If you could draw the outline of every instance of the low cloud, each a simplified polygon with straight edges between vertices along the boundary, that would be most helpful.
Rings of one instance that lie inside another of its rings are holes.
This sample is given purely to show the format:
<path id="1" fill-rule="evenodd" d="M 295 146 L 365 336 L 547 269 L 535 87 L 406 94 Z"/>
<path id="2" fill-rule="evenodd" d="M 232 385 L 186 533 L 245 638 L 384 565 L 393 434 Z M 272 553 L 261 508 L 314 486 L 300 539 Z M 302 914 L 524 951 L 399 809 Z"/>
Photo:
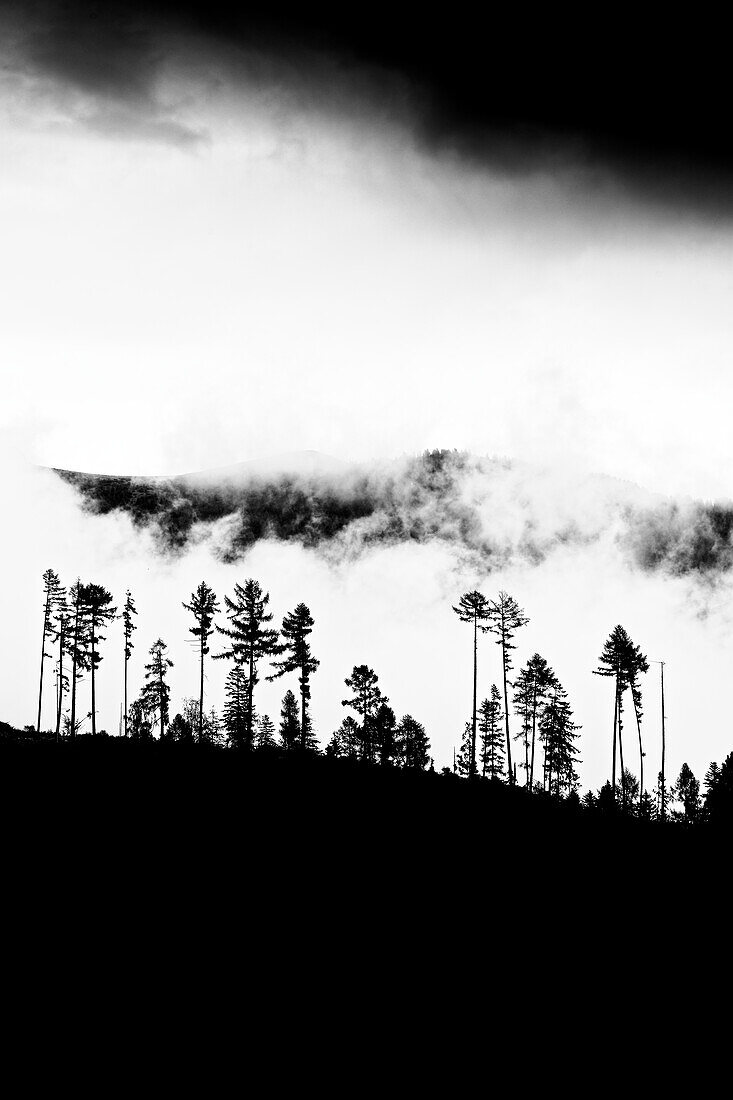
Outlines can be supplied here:
<path id="1" fill-rule="evenodd" d="M 290 542 L 314 550 L 332 562 L 355 559 L 377 546 L 436 543 L 451 548 L 461 565 L 485 574 L 518 564 L 541 564 L 557 549 L 586 547 L 603 541 L 612 544 L 629 565 L 645 572 L 665 572 L 674 576 L 694 575 L 709 582 L 733 569 L 733 505 L 662 499 L 628 483 L 602 477 L 580 477 L 498 459 L 482 458 L 455 451 L 434 451 L 392 462 L 317 472 L 258 472 L 245 466 L 214 474 L 151 479 L 103 476 L 57 471 L 60 477 L 75 488 L 85 511 L 99 515 L 120 513 L 150 535 L 159 555 L 176 556 L 205 541 L 218 560 L 235 563 L 262 539 Z"/>

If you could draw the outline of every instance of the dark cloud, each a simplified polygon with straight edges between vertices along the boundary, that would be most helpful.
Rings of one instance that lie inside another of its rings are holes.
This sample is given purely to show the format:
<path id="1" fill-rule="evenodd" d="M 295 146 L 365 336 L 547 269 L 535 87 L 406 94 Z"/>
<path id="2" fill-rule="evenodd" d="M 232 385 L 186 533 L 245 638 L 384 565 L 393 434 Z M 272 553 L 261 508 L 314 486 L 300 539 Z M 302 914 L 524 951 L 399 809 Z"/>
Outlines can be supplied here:
<path id="1" fill-rule="evenodd" d="M 205 132 L 188 126 L 176 117 L 175 109 L 161 100 L 158 93 L 158 82 L 168 55 L 166 20 L 161 24 L 133 4 L 113 1 L 107 4 L 88 3 L 83 0 L 55 3 L 51 0 L 9 6 L 9 25 L 14 28 L 15 49 L 14 69 L 51 81 L 62 92 L 73 93 L 65 98 L 65 108 L 72 118 L 94 132 L 108 136 L 170 144 L 183 148 L 193 148 L 208 140 Z"/>
<path id="2" fill-rule="evenodd" d="M 636 194 L 660 202 L 689 205 L 710 213 L 726 212 L 733 204 L 733 136 L 726 120 L 728 60 L 726 38 L 704 19 L 646 19 L 639 7 L 591 8 L 580 15 L 549 6 L 455 4 L 439 11 L 375 2 L 368 5 L 229 3 L 224 0 L 119 0 L 104 4 L 77 0 L 65 3 L 32 3 L 20 8 L 31 31 L 26 43 L 29 62 L 48 74 L 96 95 L 155 110 L 154 82 L 174 35 L 186 34 L 203 52 L 223 48 L 275 59 L 278 79 L 299 86 L 333 80 L 334 71 L 368 97 L 367 84 L 408 88 L 415 113 L 409 117 L 423 146 L 513 174 L 580 167 L 591 184 L 595 174 L 609 173 Z M 331 85 L 323 90 L 337 103 L 339 90 Z"/>
<path id="3" fill-rule="evenodd" d="M 538 565 L 559 548 L 580 548 L 611 539 L 630 564 L 644 571 L 714 580 L 733 569 L 733 505 L 658 500 L 610 479 L 597 478 L 569 488 L 553 486 L 552 479 L 503 460 L 477 458 L 455 451 L 435 451 L 387 465 L 349 468 L 336 472 L 269 474 L 249 472 L 246 466 L 214 475 L 151 479 L 104 476 L 55 471 L 78 490 L 84 509 L 94 514 L 122 513 L 130 517 L 137 528 L 152 532 L 161 554 L 179 554 L 205 536 L 218 558 L 235 562 L 262 538 L 289 541 L 318 550 L 334 562 L 358 556 L 376 546 L 439 543 L 450 546 L 459 558 L 487 572 L 515 562 Z"/>

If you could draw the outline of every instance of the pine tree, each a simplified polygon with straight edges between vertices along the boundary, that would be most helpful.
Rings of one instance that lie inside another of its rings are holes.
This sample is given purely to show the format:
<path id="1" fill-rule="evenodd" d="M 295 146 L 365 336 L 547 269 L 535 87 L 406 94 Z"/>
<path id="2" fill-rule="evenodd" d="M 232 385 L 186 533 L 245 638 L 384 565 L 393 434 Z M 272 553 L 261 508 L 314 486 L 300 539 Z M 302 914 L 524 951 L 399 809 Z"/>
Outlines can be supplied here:
<path id="1" fill-rule="evenodd" d="M 632 644 L 629 652 L 627 664 L 627 678 L 631 692 L 637 728 L 638 736 L 640 763 L 640 809 L 644 794 L 644 756 L 641 727 L 642 709 L 642 698 L 641 689 L 638 679 L 640 673 L 646 673 L 649 669 L 649 663 L 646 657 L 641 651 L 640 647 Z"/>
<path id="2" fill-rule="evenodd" d="M 477 638 L 479 628 L 484 632 L 487 628 L 482 625 L 488 616 L 488 606 L 486 598 L 480 592 L 473 590 L 460 597 L 458 606 L 453 606 L 453 610 L 458 616 L 461 622 L 473 625 L 473 693 L 471 731 L 471 740 L 469 749 L 468 772 L 469 777 L 476 776 L 476 738 L 477 716 Z"/>
<path id="3" fill-rule="evenodd" d="M 89 631 L 89 644 L 91 679 L 91 735 L 96 736 L 96 710 L 95 677 L 97 668 L 102 659 L 98 645 L 107 638 L 101 632 L 103 628 L 113 621 L 117 613 L 117 607 L 112 605 L 112 595 L 102 586 L 95 584 L 85 586 L 84 595 Z"/>
<path id="4" fill-rule="evenodd" d="M 77 685 L 83 674 L 90 667 L 88 608 L 86 597 L 86 587 L 78 578 L 70 590 L 70 620 L 69 651 L 72 665 L 71 682 L 71 704 L 68 729 L 70 738 L 75 738 L 81 723 L 77 721 L 76 708 Z"/>
<path id="5" fill-rule="evenodd" d="M 231 646 L 222 653 L 215 655 L 215 659 L 228 659 L 244 663 L 246 669 L 248 697 L 246 721 L 246 745 L 251 748 L 254 731 L 254 688 L 259 681 L 257 666 L 261 659 L 281 654 L 282 648 L 278 643 L 278 632 L 266 625 L 274 617 L 268 610 L 269 594 L 263 592 L 258 582 L 250 578 L 242 586 L 235 584 L 233 598 L 224 597 L 227 617 L 231 623 L 229 627 L 216 626 L 217 631 L 231 640 Z"/>
<path id="6" fill-rule="evenodd" d="M 454 771 L 459 775 L 465 778 L 471 778 L 472 773 L 473 722 L 470 718 L 465 723 L 458 752 L 454 754 Z"/>
<path id="7" fill-rule="evenodd" d="M 353 708 L 362 719 L 361 736 L 361 758 L 370 764 L 375 761 L 376 745 L 375 719 L 380 706 L 389 702 L 388 698 L 384 696 L 378 686 L 378 675 L 365 664 L 353 668 L 351 675 L 345 679 L 345 684 L 353 693 L 353 698 L 342 700 L 342 706 Z"/>
<path id="8" fill-rule="evenodd" d="M 203 580 L 191 597 L 190 604 L 183 603 L 183 607 L 194 615 L 195 625 L 189 628 L 189 632 L 199 639 L 200 680 L 199 703 L 199 712 L 197 725 L 199 741 L 203 740 L 203 729 L 204 713 L 203 709 L 204 689 L 204 658 L 209 652 L 208 640 L 213 632 L 213 624 L 214 616 L 220 609 L 215 593 Z"/>
<path id="9" fill-rule="evenodd" d="M 401 718 L 396 731 L 396 743 L 398 757 L 404 768 L 411 769 L 425 770 L 428 766 L 430 759 L 430 743 L 423 725 L 410 715 L 406 714 Z"/>
<path id="10" fill-rule="evenodd" d="M 682 766 L 678 777 L 670 792 L 671 798 L 682 803 L 683 807 L 683 815 L 675 815 L 682 818 L 686 824 L 693 824 L 699 819 L 700 811 L 700 785 L 686 761 Z"/>
<path id="11" fill-rule="evenodd" d="M 151 713 L 157 713 L 161 740 L 165 739 L 165 728 L 168 721 L 169 711 L 170 689 L 166 679 L 168 670 L 173 667 L 173 663 L 167 656 L 167 645 L 160 637 L 150 648 L 151 661 L 145 665 L 145 682 L 141 695 L 141 700 L 145 709 Z"/>
<path id="12" fill-rule="evenodd" d="M 573 713 L 568 701 L 566 692 L 559 681 L 555 678 L 547 704 L 544 709 L 540 721 L 540 739 L 544 746 L 547 789 L 552 792 L 553 772 L 555 777 L 555 794 L 560 797 L 564 788 L 568 794 L 577 788 L 578 776 L 575 770 L 575 765 L 578 761 L 578 750 L 575 744 L 580 726 L 573 722 Z"/>
<path id="13" fill-rule="evenodd" d="M 250 713 L 250 696 L 248 680 L 244 666 L 241 662 L 236 662 L 226 676 L 225 694 L 226 698 L 224 709 L 224 726 L 231 744 L 238 747 L 252 747 L 248 740 L 248 717 Z"/>
<path id="14" fill-rule="evenodd" d="M 124 645 L 124 736 L 128 737 L 128 665 L 134 646 L 132 640 L 132 634 L 137 628 L 132 616 L 137 616 L 137 610 L 129 588 L 126 592 L 122 614 Z"/>
<path id="15" fill-rule="evenodd" d="M 359 755 L 361 746 L 361 733 L 359 725 L 352 716 L 348 715 L 343 720 L 341 724 L 333 734 L 326 748 L 326 755 L 334 757 L 349 759 L 357 759 Z"/>
<path id="16" fill-rule="evenodd" d="M 268 715 L 263 715 L 258 719 L 256 731 L 256 743 L 258 748 L 275 748 L 275 728 L 274 724 Z"/>
<path id="17" fill-rule="evenodd" d="M 310 679 L 321 663 L 312 655 L 309 640 L 314 624 L 309 608 L 303 603 L 299 603 L 292 613 L 284 615 L 281 631 L 283 641 L 282 650 L 285 654 L 284 660 L 273 662 L 276 672 L 267 679 L 271 681 L 291 672 L 298 672 L 301 701 L 301 748 L 306 749 L 307 729 L 307 704 L 311 697 L 310 686 Z"/>
<path id="18" fill-rule="evenodd" d="M 52 621 L 56 605 L 62 597 L 62 590 L 58 576 L 52 569 L 47 569 L 43 575 L 43 589 L 44 595 L 42 640 L 39 683 L 38 708 L 36 730 L 40 734 L 41 724 L 43 685 L 45 659 L 52 655 L 46 652 L 47 639 L 52 636 Z"/>
<path id="19" fill-rule="evenodd" d="M 69 678 L 64 668 L 64 657 L 70 653 L 69 644 L 70 616 L 66 590 L 60 587 L 55 602 L 51 626 L 51 631 L 54 644 L 58 646 L 55 669 L 57 693 L 56 706 L 56 719 L 55 736 L 57 742 L 60 735 L 64 695 L 68 692 Z"/>
<path id="20" fill-rule="evenodd" d="M 177 713 L 172 720 L 168 728 L 168 740 L 183 743 L 191 743 L 193 740 L 193 731 L 190 723 L 181 713 Z"/>
<path id="21" fill-rule="evenodd" d="M 504 591 L 500 591 L 498 599 L 489 601 L 487 608 L 488 630 L 496 635 L 496 644 L 501 647 L 502 657 L 503 681 L 504 715 L 506 738 L 506 760 L 509 783 L 514 784 L 514 774 L 512 765 L 508 699 L 508 674 L 512 668 L 511 652 L 516 648 L 513 642 L 516 631 L 527 624 L 529 620 L 514 598 Z"/>
<path id="22" fill-rule="evenodd" d="M 142 696 L 131 703 L 129 709 L 129 736 L 134 740 L 149 741 L 152 737 L 152 725 L 144 697 Z"/>
<path id="23" fill-rule="evenodd" d="M 626 787 L 623 754 L 623 697 L 626 687 L 632 686 L 632 697 L 635 709 L 641 706 L 641 696 L 636 677 L 640 671 L 647 671 L 648 664 L 638 648 L 633 643 L 626 630 L 619 624 L 614 628 L 604 644 L 597 668 L 593 674 L 608 678 L 613 678 L 615 683 L 614 702 L 612 778 L 611 783 L 612 791 L 616 792 L 616 768 L 617 746 L 621 773 L 621 790 L 623 809 L 627 810 L 628 792 Z M 637 709 L 640 749 L 641 754 L 640 713 Z"/>
<path id="24" fill-rule="evenodd" d="M 300 726 L 297 701 L 292 691 L 288 690 L 282 700 L 280 727 L 279 733 L 282 747 L 286 751 L 291 751 L 297 747 L 300 740 Z"/>
<path id="25" fill-rule="evenodd" d="M 390 765 L 397 753 L 396 737 L 395 733 L 396 727 L 396 717 L 392 708 L 383 702 L 377 710 L 374 723 L 376 748 L 379 758 L 380 765 L 385 766 Z"/>
<path id="26" fill-rule="evenodd" d="M 503 714 L 501 700 L 501 695 L 497 686 L 492 683 L 489 698 L 484 699 L 480 708 L 480 717 L 479 728 L 481 739 L 481 753 L 482 777 L 488 774 L 491 779 L 502 777 L 504 766 L 504 737 L 502 729 Z"/>
<path id="27" fill-rule="evenodd" d="M 522 728 L 514 739 L 524 739 L 526 784 L 531 790 L 534 785 L 534 766 L 537 726 L 551 687 L 554 682 L 554 673 L 544 658 L 536 652 L 521 670 L 514 683 L 515 690 L 513 700 L 515 713 L 522 719 Z"/>

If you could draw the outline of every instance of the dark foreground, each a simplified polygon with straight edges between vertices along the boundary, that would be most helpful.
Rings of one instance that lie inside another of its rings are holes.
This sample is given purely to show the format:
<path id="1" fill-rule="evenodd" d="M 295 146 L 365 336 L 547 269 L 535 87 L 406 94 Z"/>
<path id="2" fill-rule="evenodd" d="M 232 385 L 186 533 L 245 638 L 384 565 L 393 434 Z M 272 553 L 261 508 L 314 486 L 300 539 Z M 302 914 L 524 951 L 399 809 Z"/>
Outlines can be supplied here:
<path id="1" fill-rule="evenodd" d="M 6 870 L 66 894 L 72 887 L 101 901 L 118 906 L 179 898 L 182 905 L 222 904 L 245 895 L 244 912 L 276 915 L 285 904 L 297 923 L 304 905 L 324 912 L 349 906 L 373 910 L 376 921 L 384 906 L 417 904 L 430 911 L 461 904 L 485 913 L 501 908 L 574 908 L 579 924 L 597 908 L 639 913 L 644 924 L 661 905 L 668 912 L 715 894 L 728 839 L 709 829 L 657 824 L 598 813 L 485 781 L 470 784 L 453 776 L 398 771 L 309 756 L 240 752 L 190 745 L 128 742 L 122 739 L 81 738 L 74 743 L 0 744 L 0 811 Z"/>

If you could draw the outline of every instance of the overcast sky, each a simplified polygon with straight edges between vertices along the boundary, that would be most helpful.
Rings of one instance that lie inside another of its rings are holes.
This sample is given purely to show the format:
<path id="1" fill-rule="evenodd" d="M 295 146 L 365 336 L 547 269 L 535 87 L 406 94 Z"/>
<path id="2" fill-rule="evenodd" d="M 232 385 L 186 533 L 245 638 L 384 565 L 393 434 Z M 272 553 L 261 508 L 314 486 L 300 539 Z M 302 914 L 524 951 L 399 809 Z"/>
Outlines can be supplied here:
<path id="1" fill-rule="evenodd" d="M 552 157 L 523 172 L 426 142 L 409 84 L 311 55 L 303 73 L 292 63 L 167 31 L 149 55 L 131 38 L 120 68 L 90 63 L 91 53 L 18 18 L 6 18 L 0 53 L 0 356 L 4 384 L 0 423 L 8 443 L 4 494 L 16 509 L 14 548 L 4 547 L 17 598 L 38 606 L 41 571 L 51 565 L 70 583 L 78 572 L 113 588 L 118 601 L 129 584 L 156 625 L 139 632 L 141 650 L 163 633 L 177 658 L 177 695 L 183 692 L 185 612 L 174 610 L 203 576 L 223 588 L 251 573 L 271 588 L 278 615 L 305 598 L 319 621 L 323 665 L 314 694 L 314 713 L 322 736 L 335 725 L 343 678 L 355 662 L 373 663 L 401 713 L 410 709 L 437 735 L 439 761 L 445 763 L 465 716 L 467 639 L 444 611 L 463 585 L 513 589 L 537 626 L 523 658 L 540 648 L 565 681 L 585 729 L 583 753 L 596 786 L 603 778 L 608 692 L 590 673 L 607 631 L 621 620 L 651 656 L 668 656 L 675 733 L 699 768 L 730 749 L 714 684 L 724 681 L 733 646 L 720 593 L 699 593 L 691 583 L 632 575 L 607 546 L 507 577 L 456 576 L 440 548 L 388 550 L 336 572 L 296 548 L 257 547 L 240 567 L 215 566 L 199 556 L 173 566 L 148 557 L 131 535 L 120 552 L 120 528 L 80 518 L 65 489 L 49 517 L 50 483 L 21 474 L 16 460 L 99 472 L 158 473 L 200 469 L 308 447 L 347 460 L 377 459 L 434 447 L 463 448 L 585 474 L 603 472 L 663 493 L 727 499 L 732 493 L 733 224 L 722 209 L 659 200 L 601 163 Z M 31 722 L 37 626 L 23 611 L 22 646 L 4 636 L 4 718 Z M 720 664 L 707 681 L 703 729 L 682 669 L 692 662 Z M 103 665 L 103 724 L 113 728 L 119 702 L 110 660 Z M 449 671 L 436 675 L 443 629 L 451 639 Z"/>

